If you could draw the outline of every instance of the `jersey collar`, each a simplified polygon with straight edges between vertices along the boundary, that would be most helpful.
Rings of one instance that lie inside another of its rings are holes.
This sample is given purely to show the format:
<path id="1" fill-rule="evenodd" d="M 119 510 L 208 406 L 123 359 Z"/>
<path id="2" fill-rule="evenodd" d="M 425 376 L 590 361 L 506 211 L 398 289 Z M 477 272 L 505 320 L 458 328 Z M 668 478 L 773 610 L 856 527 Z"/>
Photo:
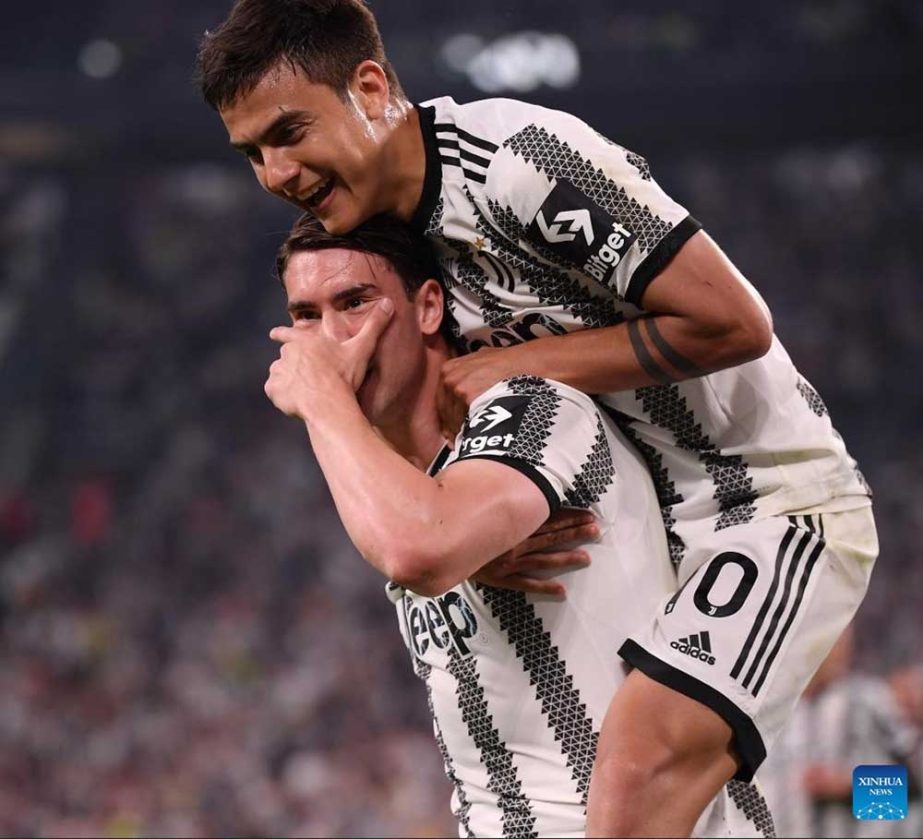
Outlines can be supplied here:
<path id="1" fill-rule="evenodd" d="M 437 454 L 427 471 L 428 476 L 433 477 L 442 469 L 452 450 L 447 444 L 444 444 L 442 448 Z"/>
<path id="2" fill-rule="evenodd" d="M 410 221 L 411 228 L 420 234 L 424 234 L 429 224 L 441 193 L 442 181 L 441 162 L 437 146 L 434 126 L 435 116 L 435 107 L 414 105 L 417 110 L 425 148 L 426 164 L 424 183 L 420 201 Z"/>

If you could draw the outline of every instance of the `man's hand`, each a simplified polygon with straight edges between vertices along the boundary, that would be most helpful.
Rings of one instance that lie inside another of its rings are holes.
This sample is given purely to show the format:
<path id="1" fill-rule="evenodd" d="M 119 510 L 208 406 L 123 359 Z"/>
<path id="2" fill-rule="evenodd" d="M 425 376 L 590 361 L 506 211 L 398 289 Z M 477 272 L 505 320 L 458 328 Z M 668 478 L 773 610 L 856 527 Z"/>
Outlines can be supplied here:
<path id="1" fill-rule="evenodd" d="M 575 543 L 582 543 L 596 538 L 600 532 L 593 516 L 590 512 L 564 509 L 548 519 L 542 527 L 522 543 L 481 568 L 472 579 L 485 585 L 527 593 L 546 594 L 562 597 L 567 593 L 564 585 L 555 579 L 547 579 L 533 575 L 561 574 L 567 571 L 586 567 L 590 562 L 589 554 L 579 549 L 551 550 Z"/>
<path id="2" fill-rule="evenodd" d="M 526 372 L 520 367 L 521 345 L 504 348 L 483 348 L 473 353 L 449 359 L 443 363 L 441 374 L 441 385 L 437 395 L 437 404 L 443 436 L 451 443 L 463 425 L 468 409 L 473 401 L 495 384 L 511 376 Z"/>
<path id="3" fill-rule="evenodd" d="M 275 327 L 268 336 L 281 345 L 279 358 L 271 365 L 264 389 L 267 396 L 279 410 L 286 414 L 307 420 L 310 411 L 324 404 L 325 399 L 338 390 L 355 394 L 365 379 L 369 363 L 394 311 L 393 301 L 383 298 L 371 307 L 369 313 L 356 334 L 344 341 L 337 341 L 328 335 L 324 328 L 316 326 Z"/>

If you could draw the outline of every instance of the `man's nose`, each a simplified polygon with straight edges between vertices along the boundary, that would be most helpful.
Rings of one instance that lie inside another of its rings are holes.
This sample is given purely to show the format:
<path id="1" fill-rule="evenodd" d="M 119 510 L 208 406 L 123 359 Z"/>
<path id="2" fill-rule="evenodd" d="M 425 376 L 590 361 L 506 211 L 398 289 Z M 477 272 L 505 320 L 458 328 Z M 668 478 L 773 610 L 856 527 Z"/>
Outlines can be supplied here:
<path id="1" fill-rule="evenodd" d="M 323 329 L 327 337 L 338 343 L 342 343 L 353 337 L 356 331 L 356 326 L 351 319 L 338 312 L 339 313 L 333 313 L 323 318 Z"/>
<path id="2" fill-rule="evenodd" d="M 292 160 L 280 150 L 265 150 L 264 156 L 265 185 L 268 191 L 275 193 L 284 193 L 289 197 L 295 197 L 297 190 L 297 185 L 300 167 L 297 161 Z"/>

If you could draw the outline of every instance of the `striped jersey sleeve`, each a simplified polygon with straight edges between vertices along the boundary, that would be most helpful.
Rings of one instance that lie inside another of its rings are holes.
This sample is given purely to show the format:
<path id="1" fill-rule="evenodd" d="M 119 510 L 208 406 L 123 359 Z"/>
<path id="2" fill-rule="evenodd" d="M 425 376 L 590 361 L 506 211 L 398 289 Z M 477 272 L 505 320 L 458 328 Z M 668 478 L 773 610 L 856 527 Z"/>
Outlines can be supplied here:
<path id="1" fill-rule="evenodd" d="M 683 207 L 667 195 L 654 180 L 646 160 L 607 139 L 573 116 L 556 112 L 541 124 L 530 124 L 506 140 L 495 160 L 495 170 L 488 173 L 487 189 L 491 192 L 495 182 L 500 204 L 507 204 L 525 224 L 525 239 L 545 257 L 566 268 L 576 268 L 588 278 L 605 286 L 633 305 L 639 305 L 645 288 L 700 226 Z"/>
<path id="2" fill-rule="evenodd" d="M 496 216 L 505 213 L 521 223 L 520 237 L 542 258 L 566 269 L 575 270 L 637 306 L 646 287 L 701 225 L 660 187 L 643 157 L 606 138 L 577 117 L 567 113 L 505 100 L 488 100 L 470 108 L 470 126 L 479 136 L 445 120 L 442 125 L 455 131 L 440 134 L 440 151 L 443 156 L 456 152 L 445 143 L 455 141 L 459 145 L 460 165 L 482 178 L 484 194 Z M 490 130 L 480 122 L 487 119 L 495 125 L 487 146 L 481 138 Z M 470 145 L 471 139 L 481 143 L 480 147 Z M 485 112 L 493 108 L 494 120 Z"/>
<path id="3" fill-rule="evenodd" d="M 552 514 L 562 506 L 587 508 L 601 497 L 614 479 L 614 468 L 607 438 L 600 414 L 589 397 L 567 386 L 535 377 L 521 376 L 501 382 L 480 396 L 471 406 L 465 425 L 455 441 L 453 462 L 478 458 L 498 461 L 516 469 L 531 479 L 544 494 Z"/>

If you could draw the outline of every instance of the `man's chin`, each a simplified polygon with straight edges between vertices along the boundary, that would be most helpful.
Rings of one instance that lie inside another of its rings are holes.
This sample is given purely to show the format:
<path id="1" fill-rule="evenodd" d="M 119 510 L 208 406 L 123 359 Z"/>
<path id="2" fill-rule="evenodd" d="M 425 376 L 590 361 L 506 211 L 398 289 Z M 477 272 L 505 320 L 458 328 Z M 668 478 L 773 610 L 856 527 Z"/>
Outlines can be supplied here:
<path id="1" fill-rule="evenodd" d="M 344 200 L 344 196 L 336 196 L 338 201 L 324 211 L 309 210 L 321 223 L 328 234 L 332 236 L 342 236 L 350 233 L 370 218 L 370 214 L 364 212 L 350 201 Z"/>

